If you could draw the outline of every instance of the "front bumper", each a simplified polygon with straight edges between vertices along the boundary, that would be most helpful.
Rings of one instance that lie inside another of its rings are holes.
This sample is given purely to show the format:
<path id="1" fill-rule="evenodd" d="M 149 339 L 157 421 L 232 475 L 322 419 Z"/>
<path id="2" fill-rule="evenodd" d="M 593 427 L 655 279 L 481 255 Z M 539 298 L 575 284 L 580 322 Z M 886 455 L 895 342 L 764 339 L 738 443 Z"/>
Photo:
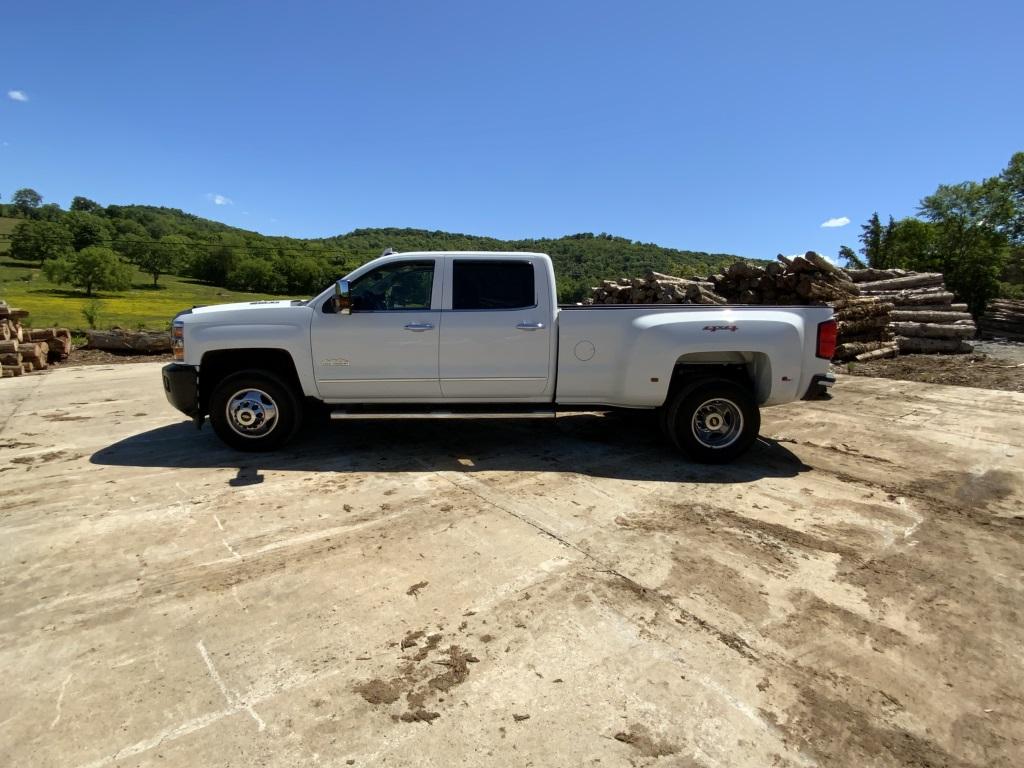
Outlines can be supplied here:
<path id="1" fill-rule="evenodd" d="M 815 375 L 802 400 L 827 400 L 832 398 L 829 390 L 836 382 L 835 374 L 829 373 Z"/>
<path id="2" fill-rule="evenodd" d="M 201 417 L 198 383 L 198 372 L 194 367 L 177 363 L 173 363 L 163 366 L 162 371 L 163 385 L 168 402 L 174 407 L 191 418 Z"/>

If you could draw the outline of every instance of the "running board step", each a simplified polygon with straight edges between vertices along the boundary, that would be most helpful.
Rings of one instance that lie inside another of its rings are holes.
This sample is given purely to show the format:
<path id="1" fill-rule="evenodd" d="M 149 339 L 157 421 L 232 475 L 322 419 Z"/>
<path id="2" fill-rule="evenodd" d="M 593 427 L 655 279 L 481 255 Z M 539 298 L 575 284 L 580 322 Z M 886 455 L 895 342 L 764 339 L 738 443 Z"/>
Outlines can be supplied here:
<path id="1" fill-rule="evenodd" d="M 493 419 L 532 419 L 555 418 L 556 413 L 553 409 L 535 410 L 520 410 L 501 411 L 460 411 L 440 410 L 387 412 L 334 410 L 330 415 L 331 420 L 402 420 L 425 419 L 443 419 L 447 420 L 466 419 L 480 420 Z"/>

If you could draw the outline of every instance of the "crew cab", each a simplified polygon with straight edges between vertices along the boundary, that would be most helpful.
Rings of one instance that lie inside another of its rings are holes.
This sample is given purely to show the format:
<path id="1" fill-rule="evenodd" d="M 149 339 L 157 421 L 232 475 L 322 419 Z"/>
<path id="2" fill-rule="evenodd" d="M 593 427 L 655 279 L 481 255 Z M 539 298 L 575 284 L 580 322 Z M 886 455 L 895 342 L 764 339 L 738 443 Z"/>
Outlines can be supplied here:
<path id="1" fill-rule="evenodd" d="M 360 267 L 310 300 L 264 301 L 197 307 L 178 314 L 171 325 L 176 362 L 163 367 L 163 384 L 169 402 L 201 426 L 207 415 L 217 435 L 235 450 L 262 451 L 279 448 L 296 433 L 310 400 L 327 405 L 332 419 L 483 418 L 551 418 L 562 412 L 620 409 L 657 410 L 662 429 L 673 445 L 695 461 L 727 462 L 746 450 L 758 435 L 761 408 L 803 399 L 825 397 L 835 378 L 827 371 L 835 347 L 836 325 L 829 307 L 682 305 L 558 306 L 552 260 L 541 253 L 418 252 L 388 253 Z"/>

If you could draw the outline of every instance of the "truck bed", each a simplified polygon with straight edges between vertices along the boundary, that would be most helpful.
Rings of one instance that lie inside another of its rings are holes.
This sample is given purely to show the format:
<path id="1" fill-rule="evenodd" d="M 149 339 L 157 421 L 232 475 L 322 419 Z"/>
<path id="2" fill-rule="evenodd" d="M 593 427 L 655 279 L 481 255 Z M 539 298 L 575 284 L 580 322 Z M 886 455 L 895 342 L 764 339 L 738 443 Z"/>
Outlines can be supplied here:
<path id="1" fill-rule="evenodd" d="M 759 405 L 789 402 L 802 396 L 824 364 L 815 357 L 818 324 L 831 318 L 831 307 L 737 305 L 571 305 L 558 312 L 557 404 L 601 404 L 634 407 L 656 407 L 664 401 L 665 389 L 677 363 L 745 365 L 756 384 Z"/>

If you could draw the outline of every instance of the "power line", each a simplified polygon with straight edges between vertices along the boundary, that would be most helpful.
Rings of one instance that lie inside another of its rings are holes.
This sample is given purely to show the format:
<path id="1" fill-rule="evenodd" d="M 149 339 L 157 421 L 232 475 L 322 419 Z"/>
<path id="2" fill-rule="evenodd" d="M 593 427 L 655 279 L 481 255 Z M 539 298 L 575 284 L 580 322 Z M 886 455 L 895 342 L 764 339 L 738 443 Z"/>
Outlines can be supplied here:
<path id="1" fill-rule="evenodd" d="M 114 246 L 118 244 L 176 247 L 216 249 L 234 249 L 246 251 L 298 251 L 305 255 L 318 255 L 339 258 L 347 258 L 344 254 L 317 249 L 311 249 L 306 246 L 251 245 L 245 244 L 215 243 L 191 240 L 187 243 L 169 243 L 154 239 L 143 239 L 133 240 L 122 238 L 101 238 L 93 243 Z M 68 244 L 64 239 L 48 238 L 33 238 L 34 242 L 41 242 L 49 244 Z M 14 235 L 9 233 L 0 233 L 0 242 L 6 241 L 11 243 L 14 239 Z"/>

